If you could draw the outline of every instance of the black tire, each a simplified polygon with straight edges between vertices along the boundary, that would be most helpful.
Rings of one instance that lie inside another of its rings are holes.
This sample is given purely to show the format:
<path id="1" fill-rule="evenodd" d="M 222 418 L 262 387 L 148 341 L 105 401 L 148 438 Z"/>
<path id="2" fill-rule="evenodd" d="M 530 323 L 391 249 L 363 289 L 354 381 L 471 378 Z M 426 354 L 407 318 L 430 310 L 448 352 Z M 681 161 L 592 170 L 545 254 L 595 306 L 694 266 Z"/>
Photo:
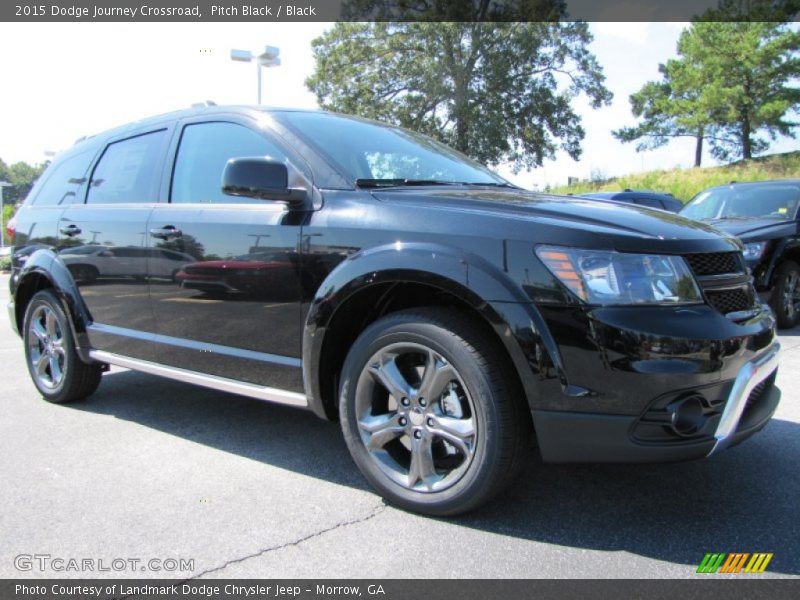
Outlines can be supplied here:
<path id="1" fill-rule="evenodd" d="M 42 290 L 35 294 L 26 308 L 23 329 L 23 336 L 26 362 L 32 381 L 45 400 L 55 403 L 65 403 L 80 400 L 92 394 L 100 384 L 102 373 L 102 365 L 84 363 L 77 353 L 70 323 L 59 299 L 51 290 Z"/>
<path id="2" fill-rule="evenodd" d="M 492 333 L 478 318 L 452 309 L 426 307 L 393 313 L 371 324 L 356 340 L 349 351 L 342 370 L 339 404 L 342 430 L 351 455 L 364 476 L 388 501 L 402 508 L 429 515 L 454 515 L 474 509 L 492 498 L 513 480 L 528 454 L 531 420 L 515 374 L 501 346 Z M 390 363 L 396 367 L 402 359 L 413 378 L 416 369 L 418 386 L 405 388 L 413 390 L 404 409 L 385 385 L 375 383 Z M 436 372 L 453 371 L 453 377 L 445 387 L 447 391 L 420 406 L 415 404 L 425 399 L 415 397 L 425 386 L 427 366 L 407 366 L 418 348 L 423 364 L 440 365 Z M 387 441 L 378 449 L 368 449 L 376 430 L 365 433 L 365 422 L 373 423 L 375 419 L 393 421 L 390 434 L 400 436 Z M 456 446 L 449 443 L 451 428 L 443 423 L 463 423 L 468 420 L 473 432 Z M 427 479 L 420 477 L 422 459 L 415 463 L 414 452 L 428 439 L 426 450 L 430 460 Z M 384 467 L 386 457 L 408 465 L 406 475 Z M 376 404 L 385 405 L 385 412 L 376 416 Z M 412 413 L 427 410 L 431 420 Z M 439 438 L 442 429 L 448 436 Z M 403 425 L 403 433 L 394 432 Z M 384 356 L 395 356 L 384 362 Z M 453 468 L 441 467 L 443 462 Z"/>
<path id="3" fill-rule="evenodd" d="M 797 325 L 800 312 L 800 266 L 791 260 L 787 260 L 780 264 L 776 271 L 775 278 L 775 284 L 770 303 L 772 308 L 775 313 L 778 327 L 782 329 L 791 328 Z"/>

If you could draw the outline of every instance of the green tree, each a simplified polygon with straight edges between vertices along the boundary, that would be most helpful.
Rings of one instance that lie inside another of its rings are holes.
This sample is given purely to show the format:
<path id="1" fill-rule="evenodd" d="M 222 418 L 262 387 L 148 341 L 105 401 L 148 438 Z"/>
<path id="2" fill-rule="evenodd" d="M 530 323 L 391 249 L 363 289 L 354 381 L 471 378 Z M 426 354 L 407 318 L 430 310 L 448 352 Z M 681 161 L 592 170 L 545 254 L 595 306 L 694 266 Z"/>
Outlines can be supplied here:
<path id="1" fill-rule="evenodd" d="M 735 157 L 750 158 L 756 153 L 764 151 L 778 135 L 795 136 L 796 123 L 789 119 L 800 103 L 800 89 L 791 85 L 800 73 L 798 57 L 800 33 L 785 23 L 736 21 L 735 3 L 728 1 L 720 10 L 703 15 L 704 20 L 717 17 L 718 21 L 698 21 L 682 32 L 678 44 L 679 57 L 659 66 L 662 80 L 648 82 L 630 98 L 633 115 L 642 119 L 639 124 L 614 131 L 613 135 L 624 142 L 638 142 L 637 151 L 661 147 L 676 137 L 692 137 L 696 138 L 695 165 L 700 166 L 704 141 L 710 141 L 712 156 L 725 160 Z"/>
<path id="2" fill-rule="evenodd" d="M 9 166 L 0 158 L 0 180 L 12 184 L 2 190 L 3 203 L 2 210 L 4 227 L 2 234 L 6 243 L 10 242 L 5 230 L 8 222 L 16 210 L 15 205 L 25 199 L 34 183 L 45 169 L 48 163 L 32 166 L 24 162 L 18 162 Z"/>
<path id="3" fill-rule="evenodd" d="M 584 131 L 571 101 L 583 93 L 594 108 L 610 102 L 611 94 L 605 87 L 603 71 L 588 47 L 592 37 L 585 23 L 539 22 L 504 23 L 466 22 L 409 22 L 339 23 L 312 43 L 316 64 L 314 73 L 305 81 L 323 108 L 391 122 L 429 135 L 488 165 L 511 161 L 516 169 L 536 167 L 561 148 L 576 160 L 580 155 Z"/>
<path id="4" fill-rule="evenodd" d="M 622 142 L 637 142 L 637 152 L 659 148 L 669 143 L 673 138 L 690 137 L 695 139 L 695 166 L 701 166 L 704 141 L 713 134 L 713 118 L 699 107 L 697 90 L 687 82 L 693 73 L 683 61 L 672 60 L 667 63 L 658 65 L 663 80 L 648 82 L 629 98 L 633 115 L 643 120 L 635 126 L 621 128 L 611 133 Z"/>
<path id="5" fill-rule="evenodd" d="M 696 22 L 681 34 L 678 46 L 679 53 L 691 63 L 695 72 L 694 82 L 699 109 L 712 116 L 721 135 L 712 142 L 712 154 L 721 159 L 736 157 L 750 159 L 755 154 L 765 151 L 779 134 L 794 138 L 797 123 L 790 118 L 800 105 L 800 88 L 793 85 L 800 74 L 800 31 L 785 23 L 763 22 Z"/>

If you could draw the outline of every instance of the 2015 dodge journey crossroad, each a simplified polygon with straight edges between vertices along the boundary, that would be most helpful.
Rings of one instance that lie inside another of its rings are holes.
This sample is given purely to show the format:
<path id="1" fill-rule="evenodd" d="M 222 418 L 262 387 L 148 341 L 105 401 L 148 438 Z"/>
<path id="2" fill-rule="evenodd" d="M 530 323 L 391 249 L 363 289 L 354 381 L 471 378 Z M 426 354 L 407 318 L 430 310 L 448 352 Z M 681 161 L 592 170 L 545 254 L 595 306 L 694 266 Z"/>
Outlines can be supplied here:
<path id="1" fill-rule="evenodd" d="M 422 513 L 448 515 L 475 508 L 510 483 L 531 450 L 533 436 L 544 461 L 668 461 L 704 457 L 740 441 L 764 427 L 780 401 L 775 382 L 779 348 L 772 311 L 759 301 L 737 240 L 701 223 L 662 211 L 610 202 L 549 196 L 521 190 L 466 157 L 426 137 L 359 118 L 319 112 L 237 107 L 202 107 L 137 122 L 78 142 L 50 165 L 15 216 L 10 319 L 22 336 L 28 369 L 39 392 L 50 402 L 71 402 L 93 394 L 110 364 L 256 398 L 306 408 L 323 418 L 339 421 L 352 457 L 364 476 L 390 502 Z"/>

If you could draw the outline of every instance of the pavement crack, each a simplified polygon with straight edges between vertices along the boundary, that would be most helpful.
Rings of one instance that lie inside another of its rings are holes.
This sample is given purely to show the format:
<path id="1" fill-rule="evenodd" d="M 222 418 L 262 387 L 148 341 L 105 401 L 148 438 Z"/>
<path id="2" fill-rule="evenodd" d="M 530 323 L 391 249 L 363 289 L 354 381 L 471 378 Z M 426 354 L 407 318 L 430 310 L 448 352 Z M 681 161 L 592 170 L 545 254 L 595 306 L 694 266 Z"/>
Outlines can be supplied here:
<path id="1" fill-rule="evenodd" d="M 364 523 L 376 517 L 386 509 L 386 504 L 382 503 L 364 517 L 339 522 L 330 526 L 311 533 L 300 538 L 270 547 L 260 549 L 247 555 L 227 561 L 222 565 L 205 570 L 186 579 L 187 582 L 198 579 L 204 576 L 221 571 L 233 565 L 241 563 L 251 559 L 257 558 L 273 552 L 279 551 L 290 547 L 294 547 L 316 538 L 320 537 L 336 530 Z"/>

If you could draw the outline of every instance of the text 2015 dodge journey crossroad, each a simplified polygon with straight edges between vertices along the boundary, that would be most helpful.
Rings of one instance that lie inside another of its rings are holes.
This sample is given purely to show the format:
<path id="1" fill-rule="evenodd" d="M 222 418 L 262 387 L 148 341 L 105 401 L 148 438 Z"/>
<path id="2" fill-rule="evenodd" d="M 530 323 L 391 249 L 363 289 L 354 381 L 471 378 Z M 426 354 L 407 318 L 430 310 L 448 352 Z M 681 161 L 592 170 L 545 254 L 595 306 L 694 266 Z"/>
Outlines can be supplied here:
<path id="1" fill-rule="evenodd" d="M 521 190 L 456 152 L 421 135 L 353 117 L 316 112 L 235 107 L 207 107 L 151 118 L 82 141 L 53 161 L 15 217 L 11 320 L 23 337 L 28 369 L 40 393 L 53 403 L 79 400 L 95 391 L 109 363 L 234 393 L 310 409 L 320 417 L 339 420 L 352 457 L 368 481 L 392 503 L 427 514 L 454 514 L 477 507 L 509 483 L 530 451 L 532 434 L 545 461 L 669 461 L 708 456 L 749 436 L 766 425 L 780 398 L 775 383 L 778 352 L 772 312 L 758 301 L 737 240 L 703 224 L 661 211 L 609 202 L 547 196 Z"/>

